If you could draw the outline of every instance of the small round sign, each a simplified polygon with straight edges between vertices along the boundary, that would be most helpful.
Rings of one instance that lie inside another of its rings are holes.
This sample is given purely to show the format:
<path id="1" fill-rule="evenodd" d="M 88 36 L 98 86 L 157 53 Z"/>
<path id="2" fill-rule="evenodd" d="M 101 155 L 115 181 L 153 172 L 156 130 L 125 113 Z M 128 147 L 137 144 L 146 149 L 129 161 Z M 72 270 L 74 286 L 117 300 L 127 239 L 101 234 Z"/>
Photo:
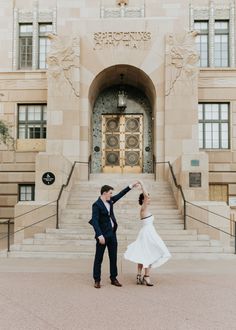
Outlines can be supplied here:
<path id="1" fill-rule="evenodd" d="M 43 183 L 47 185 L 49 185 L 53 184 L 55 180 L 55 176 L 54 174 L 50 172 L 47 172 L 43 174 L 42 179 Z"/>

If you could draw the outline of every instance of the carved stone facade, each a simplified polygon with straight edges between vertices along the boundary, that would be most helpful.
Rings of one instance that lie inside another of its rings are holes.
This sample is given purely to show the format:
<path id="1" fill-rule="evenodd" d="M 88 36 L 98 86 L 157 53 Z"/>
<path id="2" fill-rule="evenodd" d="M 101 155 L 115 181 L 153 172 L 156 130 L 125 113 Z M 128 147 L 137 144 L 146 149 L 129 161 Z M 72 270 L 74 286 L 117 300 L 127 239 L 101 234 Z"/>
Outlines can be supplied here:
<path id="1" fill-rule="evenodd" d="M 117 7 L 110 7 L 102 5 L 100 11 L 101 18 L 120 18 L 124 17 L 125 18 L 140 18 L 145 17 L 145 8 L 144 4 L 141 6 L 134 7 L 126 6 L 123 3 L 121 6 Z"/>
<path id="2" fill-rule="evenodd" d="M 80 41 L 78 37 L 69 38 L 65 37 L 60 37 L 52 34 L 48 36 L 52 41 L 51 49 L 48 55 L 48 77 L 53 80 L 54 88 L 58 88 L 59 86 L 64 85 L 64 79 L 70 85 L 76 97 L 79 97 L 80 87 Z"/>
<path id="3" fill-rule="evenodd" d="M 166 42 L 167 46 L 166 51 L 166 64 L 167 68 L 170 72 L 170 78 L 167 82 L 166 90 L 165 95 L 168 96 L 173 92 L 176 84 L 180 81 L 185 81 L 189 85 L 194 79 L 196 80 L 198 73 L 198 69 L 196 65 L 199 59 L 199 55 L 196 50 L 195 43 L 195 36 L 198 34 L 195 32 L 187 32 L 189 33 L 174 35 L 169 35 Z"/>
<path id="4" fill-rule="evenodd" d="M 8 0 L 0 9 L 0 39 L 2 47 L 0 53 L 0 119 L 6 121 L 14 128 L 13 133 L 16 140 L 16 150 L 7 150 L 1 146 L 0 160 L 1 178 L 0 194 L 6 192 L 17 201 L 18 187 L 20 183 L 36 183 L 36 201 L 55 200 L 62 184 L 66 182 L 73 161 L 79 161 L 78 180 L 88 180 L 89 159 L 93 159 L 92 172 L 101 172 L 101 154 L 93 149 L 97 146 L 101 147 L 101 130 L 100 126 L 101 115 L 119 113 L 116 104 L 116 99 L 121 73 L 125 78 L 124 84 L 132 97 L 131 108 L 127 107 L 127 114 L 143 114 L 144 119 L 143 149 L 144 165 L 141 170 L 145 173 L 155 170 L 158 179 L 166 179 L 165 172 L 158 163 L 153 165 L 153 158 L 158 162 L 169 161 L 176 165 L 180 179 L 191 199 L 206 200 L 208 183 L 227 184 L 230 196 L 236 196 L 236 104 L 235 90 L 236 82 L 235 57 L 235 1 L 182 0 L 176 1 L 130 0 L 126 6 L 118 6 L 116 0 L 90 1 L 45 0 L 41 1 L 27 0 L 27 8 L 22 0 Z M 223 102 L 229 104 L 229 149 L 199 150 L 198 137 L 198 102 L 219 104 Z M 18 105 L 47 104 L 47 139 L 18 139 L 19 122 Z M 214 23 L 216 19 L 230 20 L 230 68 L 214 68 Z M 194 20 L 209 20 L 209 29 L 210 67 L 198 70 L 196 64 L 198 57 L 194 48 L 194 33 L 186 31 L 193 31 Z M 33 69 L 19 70 L 19 23 L 29 23 L 33 25 Z M 52 47 L 48 59 L 49 69 L 38 69 L 38 23 L 52 23 Z M 200 164 L 197 170 L 202 173 L 204 184 L 201 189 L 188 187 L 189 172 L 197 169 L 191 166 L 191 160 L 199 160 Z M 56 178 L 55 184 L 49 187 L 42 183 L 42 174 L 47 171 L 55 172 Z M 13 215 L 13 203 L 0 209 L 5 218 Z"/>

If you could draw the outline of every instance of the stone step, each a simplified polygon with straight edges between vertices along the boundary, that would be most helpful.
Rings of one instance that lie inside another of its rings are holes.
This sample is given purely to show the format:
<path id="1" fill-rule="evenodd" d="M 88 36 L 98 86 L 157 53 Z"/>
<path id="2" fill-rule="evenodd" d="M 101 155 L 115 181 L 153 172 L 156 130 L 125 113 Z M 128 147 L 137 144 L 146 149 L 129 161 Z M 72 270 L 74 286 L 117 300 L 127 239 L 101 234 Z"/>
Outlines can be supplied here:
<path id="1" fill-rule="evenodd" d="M 104 178 L 112 179 L 116 179 L 122 180 L 122 179 L 130 181 L 130 177 L 131 179 L 132 180 L 142 180 L 149 179 L 153 181 L 154 179 L 154 174 L 152 173 L 123 173 L 125 174 L 117 173 L 91 173 L 89 177 L 90 181 L 90 182 L 94 180 L 104 180 Z M 165 181 L 158 181 L 161 182 L 167 182 Z"/>
<path id="2" fill-rule="evenodd" d="M 95 243 L 95 240 L 90 237 L 88 237 L 77 239 L 55 239 L 55 237 L 52 238 L 48 237 L 40 237 L 42 238 L 26 239 L 23 241 L 23 245 L 68 245 L 75 246 L 77 245 L 84 246 L 85 250 L 88 245 L 89 245 L 94 247 Z M 221 246 L 220 242 L 218 241 L 202 241 L 194 240 L 190 241 L 184 240 L 183 241 L 177 240 L 165 240 L 165 244 L 169 247 L 173 247 L 178 246 L 178 247 L 185 246 L 203 246 L 207 247 L 212 246 Z M 126 246 L 133 240 L 130 240 L 118 238 L 119 245 L 124 243 Z"/>
<path id="3" fill-rule="evenodd" d="M 38 234 L 35 234 L 35 239 L 39 239 L 60 240 L 81 240 L 86 239 L 94 241 L 94 233 L 86 234 L 71 234 L 57 233 L 59 234 L 51 233 L 53 234 L 47 233 Z M 166 242 L 167 241 L 190 241 L 188 242 L 195 241 L 209 241 L 209 236 L 207 235 L 171 235 L 165 234 L 160 237 Z M 136 232 L 135 234 L 126 234 L 117 235 L 118 241 L 122 240 L 126 240 L 130 242 L 134 241 L 137 237 L 137 236 Z"/>
<path id="4" fill-rule="evenodd" d="M 177 209 L 159 209 L 158 207 L 151 213 L 155 216 L 153 217 L 164 215 L 168 215 L 172 216 L 177 215 L 181 215 L 181 211 Z M 139 209 L 133 209 L 127 208 L 124 206 L 121 207 L 116 209 L 115 211 L 116 217 L 125 213 L 127 215 L 139 214 Z M 84 209 L 81 213 L 84 215 L 90 215 L 91 217 L 92 212 L 92 208 L 88 208 L 90 209 Z M 67 208 L 67 211 L 68 213 L 73 212 L 77 214 L 81 214 L 80 213 L 77 208 Z M 154 208 L 150 208 L 150 211 L 154 210 L 152 209 Z"/>
<path id="5" fill-rule="evenodd" d="M 149 208 L 152 213 L 155 214 L 155 211 L 166 210 L 178 210 L 175 205 L 165 204 L 167 205 L 156 205 Z M 68 203 L 67 206 L 68 209 L 76 209 L 82 211 L 80 212 L 84 212 L 86 210 L 90 210 L 88 211 L 92 212 L 92 205 L 82 205 L 78 204 Z M 119 208 L 122 208 L 124 212 L 125 211 L 129 210 L 131 207 L 135 207 L 132 205 L 126 204 L 124 205 L 119 205 Z M 133 213 L 133 211 L 131 209 L 129 213 Z M 120 212 L 116 210 L 115 213 L 119 213 Z"/>
<path id="6" fill-rule="evenodd" d="M 184 225 L 182 224 L 176 224 L 174 223 L 170 224 L 162 223 L 164 224 L 158 223 L 158 224 L 154 226 L 156 227 L 158 231 L 164 229 L 174 230 L 177 229 L 184 229 Z M 80 230 L 80 229 L 85 230 L 87 230 L 88 226 L 88 224 L 84 224 L 68 223 L 61 223 L 60 226 L 60 228 L 68 228 L 68 229 L 72 228 Z M 136 233 L 137 229 L 135 227 L 134 229 L 134 224 L 119 224 L 119 231 L 134 230 Z"/>
<path id="7" fill-rule="evenodd" d="M 94 238 L 94 229 L 87 223 L 91 216 L 92 203 L 99 197 L 100 187 L 107 182 L 111 185 L 115 187 L 114 194 L 118 193 L 122 189 L 131 182 L 138 178 L 141 178 L 151 195 L 152 201 L 151 200 L 150 210 L 154 216 L 155 220 L 154 224 L 158 233 L 164 241 L 172 254 L 174 259 L 195 259 L 232 258 L 233 247 L 223 247 L 220 241 L 210 240 L 209 235 L 198 235 L 196 230 L 183 230 L 183 216 L 177 208 L 173 194 L 169 183 L 164 181 L 158 182 L 154 181 L 153 175 L 134 175 L 132 179 L 131 175 L 93 174 L 90 182 L 74 184 L 71 190 L 67 206 L 61 213 L 60 222 L 60 229 L 47 228 L 45 233 L 41 233 L 35 234 L 33 238 L 25 239 L 22 244 L 17 245 L 13 245 L 9 257 L 52 258 L 68 258 L 73 259 L 88 258 L 92 259 L 94 256 L 96 242 Z M 136 239 L 139 230 L 141 226 L 139 219 L 140 208 L 137 202 L 140 189 L 133 189 L 124 198 L 119 201 L 115 210 L 119 226 L 117 234 L 119 251 L 118 258 L 122 260 L 124 252 L 129 244 Z"/>
<path id="8" fill-rule="evenodd" d="M 94 202 L 95 201 L 91 199 L 89 200 L 80 199 L 79 197 L 75 198 L 70 198 L 68 201 L 67 205 L 74 204 L 78 205 L 82 207 L 91 207 Z M 156 200 L 151 202 L 150 208 L 154 207 L 159 207 L 172 206 L 176 208 L 176 202 L 172 200 L 164 200 L 160 201 Z M 125 201 L 124 203 L 118 202 L 117 206 L 119 205 L 123 205 L 123 204 L 133 207 L 138 205 L 136 202 L 132 201 Z"/>
<path id="9" fill-rule="evenodd" d="M 61 217 L 61 221 L 63 221 L 63 218 L 68 216 L 71 217 L 81 219 L 88 219 L 87 213 L 81 212 L 81 213 L 74 209 L 64 209 L 62 212 Z M 179 213 L 179 214 L 172 213 L 170 210 L 171 213 L 156 213 L 154 214 L 155 220 L 158 219 L 183 219 L 183 215 Z M 139 212 L 134 213 L 137 214 L 139 214 Z M 91 210 L 90 213 L 91 215 Z M 117 215 L 117 212 L 116 213 Z"/>
<path id="10" fill-rule="evenodd" d="M 82 226 L 87 226 L 88 222 L 88 218 L 87 217 L 84 219 L 74 217 L 66 216 L 68 217 L 64 217 L 60 222 L 60 225 L 66 224 L 70 225 L 71 224 L 76 224 Z M 169 224 L 170 226 L 173 224 L 183 224 L 183 220 L 181 219 L 170 218 L 167 218 L 163 219 L 155 219 L 154 225 L 156 226 L 158 224 Z M 136 225 L 141 225 L 140 220 L 137 220 L 136 218 L 134 219 L 129 219 L 125 220 L 125 225 L 128 226 L 136 227 Z M 120 228 L 121 224 L 119 221 L 119 226 Z"/>
<path id="11" fill-rule="evenodd" d="M 34 252 L 32 251 L 39 252 L 80 252 L 84 253 L 89 252 L 95 252 L 95 242 L 91 243 L 90 241 L 86 244 L 80 242 L 82 241 L 78 241 L 73 244 L 67 244 L 62 245 L 52 244 L 31 244 L 33 245 L 28 244 L 14 245 L 11 247 L 11 251 L 21 251 Z M 183 253 L 198 253 L 196 252 L 203 253 L 217 253 L 224 252 L 223 247 L 219 246 L 179 246 L 168 246 L 169 251 L 176 253 L 180 252 Z M 120 243 L 118 248 L 120 252 L 125 252 L 127 246 L 127 242 L 123 241 L 125 242 Z"/>
<path id="12" fill-rule="evenodd" d="M 92 262 L 94 257 L 94 253 L 83 253 L 73 252 L 75 253 L 69 252 L 32 252 L 13 251 L 7 254 L 9 258 L 37 258 L 60 259 L 87 259 Z M 198 253 L 200 252 L 192 253 L 181 253 L 172 253 L 172 259 L 177 260 L 185 259 L 196 260 L 220 260 L 218 259 L 232 260 L 236 261 L 236 255 L 231 253 Z M 118 254 L 118 258 L 119 264 L 124 262 L 122 254 Z"/>
<path id="13" fill-rule="evenodd" d="M 181 230 L 179 229 L 173 230 L 164 229 L 157 232 L 161 235 L 166 234 L 171 235 L 185 235 L 190 234 L 195 235 L 197 234 L 197 230 L 193 229 L 189 230 Z M 46 231 L 46 233 L 57 233 L 74 234 L 81 234 L 82 232 L 82 230 L 72 229 L 61 229 L 47 228 Z M 94 232 L 92 228 L 93 227 L 89 227 L 91 228 L 91 232 Z"/>

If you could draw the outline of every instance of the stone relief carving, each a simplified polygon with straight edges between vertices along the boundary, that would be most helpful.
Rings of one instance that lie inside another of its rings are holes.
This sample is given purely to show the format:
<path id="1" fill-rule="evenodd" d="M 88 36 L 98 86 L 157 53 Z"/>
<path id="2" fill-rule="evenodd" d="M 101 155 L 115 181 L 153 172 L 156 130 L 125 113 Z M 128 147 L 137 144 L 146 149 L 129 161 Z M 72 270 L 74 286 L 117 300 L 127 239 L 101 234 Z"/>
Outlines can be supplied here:
<path id="1" fill-rule="evenodd" d="M 223 8 L 218 8 L 220 9 L 216 9 L 215 12 L 214 17 L 215 15 L 215 19 L 229 19 L 230 17 L 230 11 L 227 7 L 227 9 Z"/>
<path id="2" fill-rule="evenodd" d="M 78 37 L 72 37 L 70 40 L 66 37 L 60 37 L 51 33 L 49 36 L 52 42 L 50 51 L 47 58 L 48 66 L 48 75 L 55 80 L 55 83 L 60 83 L 65 79 L 69 84 L 74 92 L 75 96 L 79 97 L 80 87 L 80 41 Z"/>
<path id="3" fill-rule="evenodd" d="M 168 35 L 166 43 L 167 43 L 167 54 L 166 52 L 167 60 L 167 65 L 170 71 L 169 76 L 169 83 L 166 89 L 166 96 L 170 95 L 177 81 L 180 80 L 190 82 L 195 78 L 198 73 L 198 68 L 196 65 L 199 59 L 198 53 L 195 47 L 195 38 L 197 34 L 197 31 L 192 31 L 190 32 L 186 32 L 183 34 Z"/>

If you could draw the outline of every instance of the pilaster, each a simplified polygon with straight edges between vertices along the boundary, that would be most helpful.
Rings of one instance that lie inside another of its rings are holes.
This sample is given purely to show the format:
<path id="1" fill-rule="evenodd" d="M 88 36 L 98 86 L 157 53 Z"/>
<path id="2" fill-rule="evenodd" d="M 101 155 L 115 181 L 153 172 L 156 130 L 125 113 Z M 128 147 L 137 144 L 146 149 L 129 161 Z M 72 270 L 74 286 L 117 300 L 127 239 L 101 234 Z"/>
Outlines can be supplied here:
<path id="1" fill-rule="evenodd" d="M 231 67 L 235 67 L 235 5 L 233 0 L 230 4 L 230 65 Z"/>
<path id="2" fill-rule="evenodd" d="M 215 23 L 214 12 L 215 11 L 214 6 L 214 1 L 211 0 L 210 2 L 209 11 L 209 65 L 210 67 L 214 67 L 214 27 Z"/>
<path id="3" fill-rule="evenodd" d="M 34 1 L 33 14 L 33 37 L 32 44 L 33 48 L 32 61 L 32 69 L 35 70 L 37 69 L 38 60 L 37 56 L 38 58 L 38 1 Z"/>
<path id="4" fill-rule="evenodd" d="M 13 54 L 13 59 L 12 66 L 14 71 L 18 69 L 18 55 L 17 57 L 18 51 L 18 47 L 19 34 L 18 23 L 19 13 L 17 8 L 14 8 L 13 19 Z"/>

